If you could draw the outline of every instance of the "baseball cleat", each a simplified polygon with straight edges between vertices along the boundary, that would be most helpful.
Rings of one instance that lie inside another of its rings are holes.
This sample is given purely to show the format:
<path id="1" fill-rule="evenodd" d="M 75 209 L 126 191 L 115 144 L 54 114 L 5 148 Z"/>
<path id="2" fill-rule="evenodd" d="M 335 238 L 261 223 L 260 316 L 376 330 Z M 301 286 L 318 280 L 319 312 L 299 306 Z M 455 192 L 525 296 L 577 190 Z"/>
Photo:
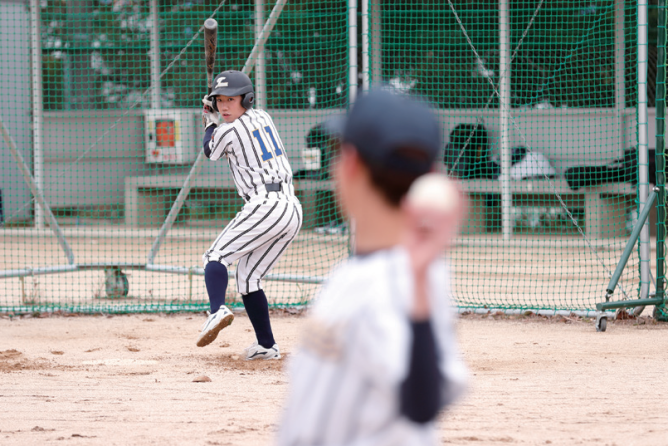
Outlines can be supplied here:
<path id="1" fill-rule="evenodd" d="M 279 348 L 277 344 L 275 344 L 270 348 L 265 348 L 256 342 L 255 342 L 244 350 L 246 356 L 245 359 L 248 360 L 253 360 L 260 359 L 264 360 L 281 359 L 281 356 Z"/>
<path id="2" fill-rule="evenodd" d="M 223 304 L 216 313 L 209 313 L 208 319 L 203 326 L 196 345 L 199 347 L 203 347 L 209 344 L 215 340 L 219 332 L 231 324 L 234 319 L 232 312 Z"/>

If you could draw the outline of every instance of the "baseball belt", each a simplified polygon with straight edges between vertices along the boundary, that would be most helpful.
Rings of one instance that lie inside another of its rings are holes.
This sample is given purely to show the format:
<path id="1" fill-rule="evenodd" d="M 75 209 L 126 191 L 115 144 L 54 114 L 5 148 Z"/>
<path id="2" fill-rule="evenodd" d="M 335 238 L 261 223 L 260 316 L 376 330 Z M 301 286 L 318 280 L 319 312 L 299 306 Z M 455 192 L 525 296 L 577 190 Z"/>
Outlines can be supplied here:
<path id="1" fill-rule="evenodd" d="M 264 184 L 263 186 L 267 192 L 278 192 L 283 191 L 283 184 L 281 183 L 271 183 L 267 184 Z M 249 201 L 251 197 L 247 194 L 244 198 L 248 201 Z M 258 190 L 258 194 L 259 193 L 263 192 L 260 190 Z"/>

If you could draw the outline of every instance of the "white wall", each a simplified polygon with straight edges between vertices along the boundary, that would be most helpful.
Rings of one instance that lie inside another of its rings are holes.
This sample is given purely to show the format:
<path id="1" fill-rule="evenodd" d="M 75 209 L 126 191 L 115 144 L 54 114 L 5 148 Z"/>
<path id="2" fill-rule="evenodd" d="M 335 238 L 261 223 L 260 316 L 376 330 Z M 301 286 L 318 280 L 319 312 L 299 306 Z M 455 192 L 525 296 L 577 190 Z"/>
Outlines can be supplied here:
<path id="1" fill-rule="evenodd" d="M 29 15 L 26 4 L 22 1 L 14 1 L 0 0 L 0 117 L 28 166 L 32 166 L 32 140 L 30 72 L 30 36 Z M 8 147 L 0 137 L 0 189 L 2 189 L 3 211 L 5 221 L 27 219 L 33 208 L 29 203 L 31 199 L 28 187 L 21 176 Z"/>
<path id="2" fill-rule="evenodd" d="M 45 112 L 44 117 L 44 172 L 45 194 L 52 207 L 109 204 L 121 204 L 123 200 L 124 178 L 128 176 L 187 174 L 191 166 L 154 165 L 145 163 L 143 111 L 139 109 L 129 112 L 121 110 L 91 111 Z M 619 144 L 616 118 L 613 110 L 589 109 L 512 110 L 514 121 L 512 136 L 513 146 L 527 144 L 530 149 L 544 153 L 560 173 L 572 166 L 587 164 L 604 164 L 618 157 L 621 150 L 636 146 L 635 110 L 629 109 L 624 113 L 624 144 Z M 306 146 L 306 135 L 312 127 L 333 114 L 342 113 L 342 110 L 270 110 L 295 172 L 302 169 L 301 152 Z M 498 110 L 440 110 L 438 114 L 442 122 L 444 144 L 448 141 L 449 132 L 460 122 L 473 122 L 481 116 L 489 133 L 493 152 L 497 150 L 500 136 Z M 205 159 L 199 175 L 211 175 L 224 181 L 231 180 L 228 164 L 223 161 L 211 162 Z M 203 133 L 200 123 L 199 110 L 192 110 L 198 134 L 194 139 L 194 150 L 200 150 Z M 649 109 L 649 147 L 655 147 L 655 109 Z M 83 160 L 74 161 L 85 152 Z"/>

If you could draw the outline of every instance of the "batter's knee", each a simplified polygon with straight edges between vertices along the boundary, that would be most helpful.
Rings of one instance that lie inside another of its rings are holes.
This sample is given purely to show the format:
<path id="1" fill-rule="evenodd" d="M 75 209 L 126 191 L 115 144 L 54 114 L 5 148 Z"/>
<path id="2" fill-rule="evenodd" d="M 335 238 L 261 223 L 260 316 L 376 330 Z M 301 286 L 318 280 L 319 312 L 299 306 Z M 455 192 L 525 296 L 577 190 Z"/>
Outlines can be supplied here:
<path id="1" fill-rule="evenodd" d="M 210 250 L 203 254 L 202 259 L 203 268 L 205 269 L 209 263 L 217 263 L 221 264 L 227 268 L 229 268 L 230 264 L 224 260 L 221 254 Z"/>
<path id="2" fill-rule="evenodd" d="M 223 275 L 227 278 L 228 274 L 228 270 L 226 266 L 222 263 L 214 261 L 209 261 L 206 265 L 204 269 L 205 277 L 215 275 Z"/>
<path id="3" fill-rule="evenodd" d="M 243 296 L 244 296 L 262 289 L 261 284 L 261 279 L 250 279 L 238 276 L 237 276 L 236 280 L 237 284 L 237 291 Z"/>

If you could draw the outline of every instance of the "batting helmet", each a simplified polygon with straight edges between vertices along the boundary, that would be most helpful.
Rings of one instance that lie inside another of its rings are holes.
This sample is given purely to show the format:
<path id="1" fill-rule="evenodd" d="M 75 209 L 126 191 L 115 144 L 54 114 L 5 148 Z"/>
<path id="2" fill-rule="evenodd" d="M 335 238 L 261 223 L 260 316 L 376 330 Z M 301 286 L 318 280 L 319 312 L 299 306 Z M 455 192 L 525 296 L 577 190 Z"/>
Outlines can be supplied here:
<path id="1" fill-rule="evenodd" d="M 250 109 L 254 101 L 254 89 L 250 78 L 242 72 L 234 70 L 228 70 L 222 72 L 214 79 L 211 92 L 208 97 L 212 102 L 214 110 L 218 111 L 215 96 L 221 95 L 231 97 L 241 95 L 242 97 L 241 105 L 246 109 Z"/>

